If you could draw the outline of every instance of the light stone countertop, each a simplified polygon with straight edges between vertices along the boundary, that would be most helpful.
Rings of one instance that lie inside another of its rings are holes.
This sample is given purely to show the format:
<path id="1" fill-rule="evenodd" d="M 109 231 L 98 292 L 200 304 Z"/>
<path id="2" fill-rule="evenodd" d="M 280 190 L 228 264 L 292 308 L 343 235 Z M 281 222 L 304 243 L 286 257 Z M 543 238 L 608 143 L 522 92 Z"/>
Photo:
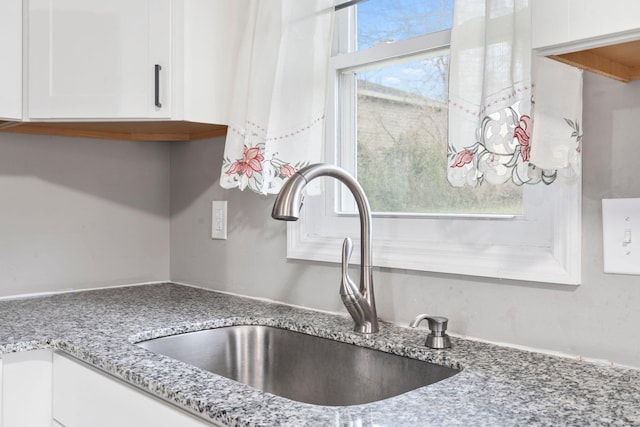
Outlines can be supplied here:
<path id="1" fill-rule="evenodd" d="M 423 346 L 427 329 L 410 329 L 382 322 L 380 333 L 369 336 L 355 334 L 350 318 L 168 283 L 59 294 L 50 296 L 0 301 L 0 354 L 46 348 L 60 350 L 207 419 L 234 426 L 563 426 L 640 425 L 640 370 L 608 367 L 452 337 L 452 349 L 443 351 L 430 350 Z M 275 326 L 395 353 L 462 369 L 461 373 L 443 381 L 380 402 L 344 407 L 320 406 L 296 402 L 267 393 L 140 348 L 133 343 L 150 338 L 235 324 L 257 324 Z"/>

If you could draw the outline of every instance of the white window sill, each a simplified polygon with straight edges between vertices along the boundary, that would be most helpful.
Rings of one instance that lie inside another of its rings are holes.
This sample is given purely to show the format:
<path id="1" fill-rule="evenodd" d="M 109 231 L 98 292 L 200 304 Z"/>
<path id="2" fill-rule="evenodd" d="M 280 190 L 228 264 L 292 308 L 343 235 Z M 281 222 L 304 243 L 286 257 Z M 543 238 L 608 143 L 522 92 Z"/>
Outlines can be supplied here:
<path id="1" fill-rule="evenodd" d="M 537 211 L 529 216 L 506 219 L 403 219 L 373 218 L 373 266 L 433 272 L 573 285 L 581 284 L 581 187 L 579 183 L 568 185 L 557 182 L 549 187 L 539 186 L 526 188 L 525 203 L 537 205 L 537 209 L 525 209 L 526 212 Z M 300 220 L 287 225 L 287 258 L 340 263 L 341 259 L 342 240 L 349 235 L 359 245 L 359 227 L 357 218 L 334 215 L 325 200 L 333 200 L 331 195 L 306 197 Z M 352 262 L 359 263 L 359 251 L 355 249 Z"/>

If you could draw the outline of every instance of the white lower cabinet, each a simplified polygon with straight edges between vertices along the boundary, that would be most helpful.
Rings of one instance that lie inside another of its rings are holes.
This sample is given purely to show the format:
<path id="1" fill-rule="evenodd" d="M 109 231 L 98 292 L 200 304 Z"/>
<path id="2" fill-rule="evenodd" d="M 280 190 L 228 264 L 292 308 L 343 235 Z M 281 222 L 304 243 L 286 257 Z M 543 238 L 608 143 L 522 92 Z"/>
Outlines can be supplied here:
<path id="1" fill-rule="evenodd" d="M 211 423 L 196 417 L 155 397 L 70 357 L 50 350 L 38 350 L 1 355 L 0 360 L 0 427 L 208 427 L 221 424 Z"/>
<path id="2" fill-rule="evenodd" d="M 53 417 L 56 422 L 65 427 L 176 427 L 203 427 L 213 425 L 171 406 L 156 398 L 108 376 L 84 364 L 56 352 L 53 357 Z"/>
<path id="3" fill-rule="evenodd" d="M 4 354 L 0 365 L 0 427 L 50 427 L 52 418 L 51 400 L 52 378 L 52 353 L 49 349 L 25 352 Z"/>

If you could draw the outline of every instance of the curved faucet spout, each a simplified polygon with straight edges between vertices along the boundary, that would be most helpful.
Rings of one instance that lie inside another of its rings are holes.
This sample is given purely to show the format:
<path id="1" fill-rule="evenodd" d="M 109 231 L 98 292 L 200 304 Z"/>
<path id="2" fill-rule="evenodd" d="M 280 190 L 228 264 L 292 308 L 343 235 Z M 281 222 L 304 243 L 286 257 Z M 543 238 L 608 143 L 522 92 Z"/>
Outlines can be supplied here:
<path id="1" fill-rule="evenodd" d="M 351 251 L 351 242 L 345 242 L 343 249 L 343 280 L 341 286 L 341 294 L 345 305 L 355 322 L 355 330 L 364 333 L 373 333 L 379 331 L 373 288 L 371 241 L 372 224 L 370 207 L 365 193 L 361 186 L 348 172 L 343 169 L 331 164 L 320 163 L 310 165 L 300 170 L 285 183 L 276 198 L 272 212 L 272 217 L 279 220 L 294 221 L 299 218 L 302 201 L 302 190 L 313 179 L 323 176 L 329 176 L 339 180 L 349 189 L 355 199 L 359 214 L 360 221 L 361 243 L 360 288 L 356 289 L 347 273 L 348 261 Z"/>

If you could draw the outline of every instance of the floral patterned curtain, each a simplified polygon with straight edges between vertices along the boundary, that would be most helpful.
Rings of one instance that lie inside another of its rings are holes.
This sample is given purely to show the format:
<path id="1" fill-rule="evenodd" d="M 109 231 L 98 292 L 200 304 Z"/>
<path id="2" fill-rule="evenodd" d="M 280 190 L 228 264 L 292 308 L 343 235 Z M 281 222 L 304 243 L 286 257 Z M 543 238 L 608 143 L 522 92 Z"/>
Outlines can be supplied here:
<path id="1" fill-rule="evenodd" d="M 535 105 L 533 114 L 534 120 L 531 142 L 530 161 L 538 167 L 548 170 L 558 170 L 566 176 L 580 176 L 581 170 L 582 132 L 581 128 L 583 99 L 582 94 L 583 72 L 579 69 L 547 58 L 537 57 L 534 63 L 534 80 L 536 84 L 534 88 Z"/>
<path id="2" fill-rule="evenodd" d="M 555 180 L 560 169 L 566 169 L 572 174 L 579 174 L 582 104 L 582 76 L 579 70 L 550 60 L 536 58 L 532 68 L 530 40 L 530 11 L 529 0 L 455 0 L 451 41 L 449 119 L 448 178 L 453 186 L 488 184 L 500 184 L 510 181 L 517 185 L 542 183 L 549 184 Z"/>
<path id="3" fill-rule="evenodd" d="M 288 0 L 272 1 L 248 0 L 245 13 L 247 21 L 237 59 L 233 96 L 231 103 L 220 184 L 225 188 L 249 189 L 260 194 L 277 193 L 285 180 L 306 164 L 321 161 L 324 127 L 324 115 L 333 18 L 333 0 Z"/>

